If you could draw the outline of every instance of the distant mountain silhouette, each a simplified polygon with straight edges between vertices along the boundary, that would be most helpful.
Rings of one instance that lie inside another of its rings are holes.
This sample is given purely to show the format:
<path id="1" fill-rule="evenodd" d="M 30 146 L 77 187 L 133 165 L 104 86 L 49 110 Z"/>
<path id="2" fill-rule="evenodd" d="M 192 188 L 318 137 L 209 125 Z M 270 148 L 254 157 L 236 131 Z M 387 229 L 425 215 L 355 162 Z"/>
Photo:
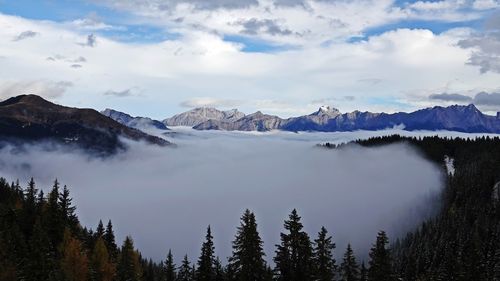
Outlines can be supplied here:
<path id="1" fill-rule="evenodd" d="M 317 111 L 309 115 L 284 119 L 271 115 L 264 114 L 259 111 L 253 114 L 247 115 L 236 120 L 218 119 L 209 119 L 194 125 L 193 129 L 201 130 L 220 130 L 263 131 L 274 130 L 297 131 L 319 131 L 326 132 L 364 130 L 380 130 L 400 126 L 409 131 L 418 130 L 444 130 L 474 133 L 500 133 L 500 118 L 496 116 L 490 116 L 482 113 L 472 104 L 467 106 L 457 105 L 446 107 L 438 106 L 424 109 L 409 113 L 400 112 L 391 114 L 354 111 L 349 113 L 340 113 L 336 108 L 322 107 Z M 214 108 L 210 111 L 219 111 Z"/>
<path id="2" fill-rule="evenodd" d="M 92 109 L 82 109 L 66 107 L 55 104 L 35 95 L 20 95 L 0 102 L 0 140 L 9 142 L 50 140 L 60 143 L 76 145 L 82 148 L 96 152 L 110 154 L 126 147 L 119 137 L 144 142 L 162 146 L 168 145 L 169 142 L 160 138 L 146 134 L 138 130 L 130 128 L 115 121 Z"/>
<path id="3" fill-rule="evenodd" d="M 102 114 L 120 123 L 129 127 L 139 129 L 139 130 L 152 129 L 168 130 L 164 123 L 160 121 L 145 117 L 133 117 L 129 114 L 114 110 L 109 108 L 99 112 Z"/>

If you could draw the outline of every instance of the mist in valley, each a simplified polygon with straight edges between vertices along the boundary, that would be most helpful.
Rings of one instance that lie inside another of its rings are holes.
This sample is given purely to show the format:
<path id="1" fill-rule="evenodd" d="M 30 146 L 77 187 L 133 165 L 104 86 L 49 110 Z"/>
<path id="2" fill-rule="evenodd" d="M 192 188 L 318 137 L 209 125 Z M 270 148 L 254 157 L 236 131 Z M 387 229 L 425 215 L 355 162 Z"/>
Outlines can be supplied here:
<path id="1" fill-rule="evenodd" d="M 384 229 L 392 239 L 410 230 L 433 211 L 437 207 L 432 203 L 443 186 L 443 168 L 424 159 L 413 147 L 403 144 L 372 148 L 352 147 L 340 150 L 329 150 L 316 147 L 317 143 L 328 141 L 338 143 L 374 135 L 391 134 L 399 131 L 336 133 L 289 133 L 281 132 L 261 133 L 199 132 L 187 129 L 176 129 L 165 137 L 177 144 L 176 148 L 162 148 L 139 143 L 130 143 L 127 151 L 109 158 L 94 158 L 80 151 L 46 151 L 40 146 L 27 146 L 23 152 L 7 146 L 0 150 L 0 174 L 9 180 L 19 179 L 24 187 L 30 177 L 34 177 L 38 188 L 49 190 L 55 178 L 70 188 L 82 225 L 95 228 L 99 220 L 112 219 L 118 244 L 129 234 L 145 257 L 162 260 L 171 248 L 178 261 L 185 253 L 193 260 L 197 259 L 207 226 L 211 224 L 217 253 L 224 261 L 231 252 L 231 246 L 241 214 L 247 208 L 255 212 L 268 261 L 272 259 L 283 223 L 292 209 L 296 208 L 301 216 L 306 230 L 313 240 L 322 225 L 328 229 L 337 245 L 336 256 L 342 255 L 348 242 L 352 243 L 357 254 L 364 258 L 378 231 Z M 406 134 L 417 135 L 432 134 L 420 132 Z"/>

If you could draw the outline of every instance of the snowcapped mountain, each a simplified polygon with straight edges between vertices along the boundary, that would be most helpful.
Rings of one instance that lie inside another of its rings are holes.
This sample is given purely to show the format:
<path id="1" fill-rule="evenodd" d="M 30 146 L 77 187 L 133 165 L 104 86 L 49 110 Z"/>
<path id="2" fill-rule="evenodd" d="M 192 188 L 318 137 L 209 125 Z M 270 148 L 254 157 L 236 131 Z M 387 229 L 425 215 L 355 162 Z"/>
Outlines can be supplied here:
<path id="1" fill-rule="evenodd" d="M 168 126 L 189 126 L 193 127 L 210 120 L 224 122 L 234 122 L 245 116 L 245 114 L 235 109 L 227 111 L 221 111 L 214 108 L 204 107 L 199 107 L 180 114 L 175 115 L 172 117 L 166 119 L 162 122 Z"/>
<path id="2" fill-rule="evenodd" d="M 500 133 L 500 118 L 484 114 L 471 104 L 467 106 L 457 105 L 446 107 L 438 106 L 424 109 L 409 113 L 400 112 L 391 114 L 354 111 L 349 113 L 342 113 L 335 108 L 324 106 L 317 111 L 308 115 L 283 119 L 277 116 L 264 114 L 260 111 L 240 118 L 222 118 L 219 111 L 215 109 L 198 109 L 174 116 L 174 120 L 180 120 L 179 116 L 184 117 L 184 125 L 197 124 L 192 127 L 198 130 L 225 130 L 258 131 L 280 130 L 293 131 L 325 131 L 380 130 L 397 126 L 401 126 L 410 131 L 415 130 L 445 130 L 476 133 Z M 207 114 L 206 111 L 218 113 L 214 115 Z M 206 113 L 203 115 L 199 112 Z"/>
<path id="3" fill-rule="evenodd" d="M 132 117 L 131 115 L 118 111 L 111 109 L 106 109 L 100 113 L 126 126 L 137 129 L 142 130 L 154 128 L 164 130 L 169 130 L 162 122 L 145 117 Z"/>

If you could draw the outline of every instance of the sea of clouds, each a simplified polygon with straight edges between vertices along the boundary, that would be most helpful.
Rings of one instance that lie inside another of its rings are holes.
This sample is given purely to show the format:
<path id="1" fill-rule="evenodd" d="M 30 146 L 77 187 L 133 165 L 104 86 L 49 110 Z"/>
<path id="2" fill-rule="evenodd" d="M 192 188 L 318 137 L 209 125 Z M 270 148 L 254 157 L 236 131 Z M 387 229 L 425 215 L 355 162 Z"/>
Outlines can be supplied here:
<path id="1" fill-rule="evenodd" d="M 348 242 L 352 243 L 359 256 L 363 259 L 380 229 L 387 230 L 391 238 L 403 235 L 436 210 L 436 199 L 443 185 L 444 166 L 436 165 L 426 160 L 413 148 L 404 143 L 374 148 L 351 147 L 339 150 L 320 149 L 316 144 L 326 142 L 340 143 L 360 138 L 397 133 L 409 135 L 435 135 L 435 132 L 409 132 L 390 130 L 374 132 L 304 133 L 277 132 L 261 133 L 200 131 L 184 128 L 175 128 L 164 137 L 176 143 L 176 147 L 164 148 L 138 143 L 130 143 L 127 151 L 105 159 L 92 157 L 81 151 L 54 150 L 48 151 L 41 146 L 28 146 L 22 150 L 5 147 L 0 150 L 0 175 L 10 180 L 19 179 L 25 186 L 30 177 L 34 177 L 39 187 L 48 192 L 55 178 L 70 188 L 82 224 L 95 229 L 99 219 L 113 221 L 118 242 L 122 241 L 126 235 L 131 235 L 144 256 L 160 261 L 171 248 L 178 261 L 185 253 L 194 261 L 198 256 L 207 226 L 211 225 L 215 240 L 216 252 L 224 262 L 231 252 L 231 244 L 242 213 L 247 208 L 255 212 L 268 260 L 272 259 L 283 223 L 292 209 L 296 208 L 302 217 L 305 228 L 314 240 L 321 226 L 325 226 L 333 236 L 337 246 L 337 255 L 342 254 Z M 443 136 L 475 137 L 469 134 L 439 132 Z"/>

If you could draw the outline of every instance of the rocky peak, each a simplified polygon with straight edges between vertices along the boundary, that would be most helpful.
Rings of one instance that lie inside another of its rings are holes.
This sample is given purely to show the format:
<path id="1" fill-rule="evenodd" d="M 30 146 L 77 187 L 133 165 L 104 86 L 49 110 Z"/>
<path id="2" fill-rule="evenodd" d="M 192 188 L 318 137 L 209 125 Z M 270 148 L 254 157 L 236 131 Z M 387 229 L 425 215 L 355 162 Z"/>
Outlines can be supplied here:
<path id="1" fill-rule="evenodd" d="M 341 114 L 339 110 L 333 107 L 327 106 L 322 106 L 312 115 L 326 115 L 332 117 L 336 116 Z"/>

